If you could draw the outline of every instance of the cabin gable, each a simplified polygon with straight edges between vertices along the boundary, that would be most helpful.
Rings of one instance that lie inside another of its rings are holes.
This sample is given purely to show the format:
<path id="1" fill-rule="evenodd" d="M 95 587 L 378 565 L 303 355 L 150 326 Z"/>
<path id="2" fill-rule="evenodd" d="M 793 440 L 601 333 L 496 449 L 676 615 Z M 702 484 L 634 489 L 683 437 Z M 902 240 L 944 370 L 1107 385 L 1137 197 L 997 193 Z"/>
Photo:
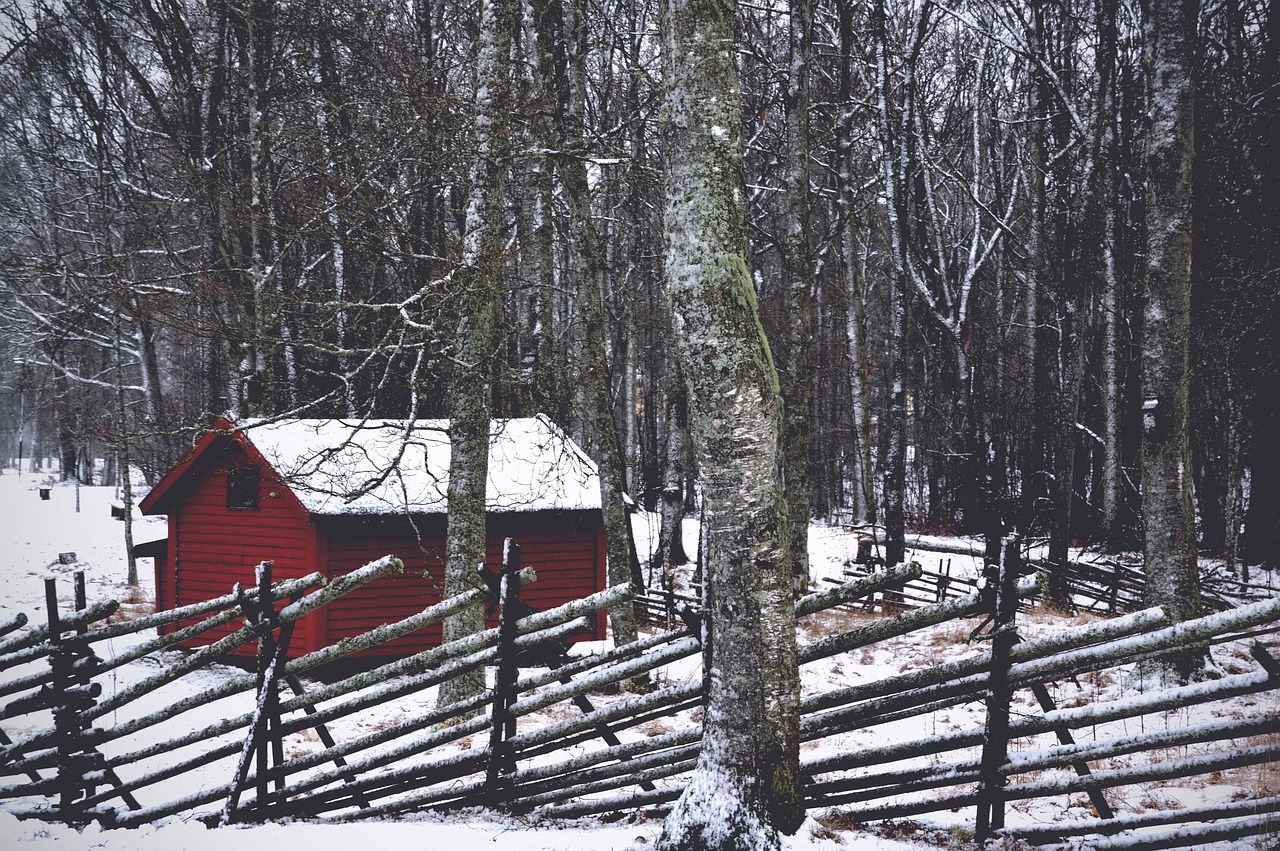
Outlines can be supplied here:
<path id="1" fill-rule="evenodd" d="M 170 493 L 169 510 L 171 557 L 166 565 L 168 575 L 156 581 L 172 595 L 172 605 L 181 606 L 227 594 L 236 583 L 249 588 L 255 584 L 255 566 L 264 561 L 273 561 L 272 574 L 274 581 L 303 576 L 318 568 L 309 558 L 315 531 L 308 516 L 274 472 L 240 442 L 224 437 L 188 470 L 183 482 Z M 294 641 L 305 647 L 314 639 L 312 625 L 306 619 L 295 628 Z"/>

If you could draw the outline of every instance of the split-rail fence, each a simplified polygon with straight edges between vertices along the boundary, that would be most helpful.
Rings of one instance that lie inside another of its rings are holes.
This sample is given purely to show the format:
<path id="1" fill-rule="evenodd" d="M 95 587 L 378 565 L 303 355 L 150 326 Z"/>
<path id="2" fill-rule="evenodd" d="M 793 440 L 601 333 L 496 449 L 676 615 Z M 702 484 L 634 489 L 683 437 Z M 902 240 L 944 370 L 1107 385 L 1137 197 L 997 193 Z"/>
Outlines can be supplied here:
<path id="1" fill-rule="evenodd" d="M 618 586 L 551 610 L 536 612 L 519 600 L 519 588 L 537 577 L 520 566 L 518 545 L 509 541 L 504 568 L 464 594 L 320 651 L 289 659 L 290 635 L 298 619 L 403 565 L 391 555 L 329 582 L 319 574 L 272 583 L 269 562 L 259 565 L 257 585 L 208 602 L 114 623 L 115 602 L 89 604 L 78 574 L 72 612 L 61 611 L 55 580 L 46 580 L 48 623 L 31 627 L 22 614 L 0 625 L 0 728 L 0 793 L 3 806 L 22 817 L 130 828 L 176 815 L 200 817 L 211 825 L 285 818 L 352 820 L 480 805 L 551 818 L 666 808 L 678 797 L 698 758 L 702 732 L 697 719 L 705 691 L 700 662 L 706 625 L 696 608 L 680 604 L 678 622 L 626 645 L 590 655 L 566 654 L 567 641 L 586 630 L 595 612 L 627 602 L 633 589 Z M 1023 640 L 1018 633 L 1019 607 L 1036 589 L 1014 538 L 966 594 L 946 595 L 891 616 L 829 618 L 846 624 L 800 646 L 800 663 L 808 665 L 955 620 L 981 650 L 971 657 L 806 695 L 802 702 L 802 767 L 808 804 L 853 823 L 873 824 L 970 810 L 978 841 L 1007 835 L 1047 847 L 1082 836 L 1095 848 L 1181 847 L 1221 838 L 1280 835 L 1274 787 L 1228 804 L 1124 813 L 1113 806 L 1116 791 L 1172 781 L 1214 782 L 1231 772 L 1274 770 L 1280 761 L 1280 666 L 1262 639 L 1280 616 L 1280 597 L 1173 625 L 1152 608 Z M 1126 675 L 1175 648 L 1250 640 L 1251 663 L 1202 683 L 1056 705 L 1049 684 Z M 470 605 L 500 606 L 499 627 L 412 655 L 346 671 L 342 663 Z M 867 574 L 798 600 L 798 619 L 896 596 L 922 573 L 915 564 Z M 486 690 L 473 700 L 442 707 L 423 699 L 427 689 L 481 666 L 493 672 Z M 981 706 L 981 723 L 926 735 L 889 733 L 926 727 L 893 723 L 967 706 Z M 1006 811 L 1035 798 L 1078 804 L 1078 818 L 1040 823 Z M 235 649 L 257 644 L 251 670 L 211 669 Z M 241 709 L 214 720 L 194 709 L 239 695 Z M 237 623 L 243 625 L 200 649 L 177 653 L 177 645 Z M 364 712 L 397 701 L 403 709 L 362 727 Z M 1224 713 L 1222 700 L 1265 694 Z M 1170 723 L 1170 715 L 1190 710 L 1195 722 Z M 145 676 L 118 677 L 125 665 Z"/>

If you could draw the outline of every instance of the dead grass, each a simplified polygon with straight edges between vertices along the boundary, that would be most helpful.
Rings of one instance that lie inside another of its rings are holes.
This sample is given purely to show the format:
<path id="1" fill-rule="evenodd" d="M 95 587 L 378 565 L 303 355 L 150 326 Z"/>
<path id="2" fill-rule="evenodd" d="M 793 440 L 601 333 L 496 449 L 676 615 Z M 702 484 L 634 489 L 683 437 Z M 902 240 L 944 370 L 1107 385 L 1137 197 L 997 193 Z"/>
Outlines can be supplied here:
<path id="1" fill-rule="evenodd" d="M 1257 797 L 1265 797 L 1280 794 L 1280 733 L 1253 737 L 1240 743 L 1242 747 L 1251 747 L 1259 745 L 1269 745 L 1275 756 L 1271 761 L 1252 766 L 1230 769 L 1220 773 L 1218 782 L 1238 786 L 1254 792 Z"/>
<path id="2" fill-rule="evenodd" d="M 120 607 L 108 618 L 108 623 L 126 622 L 147 615 L 151 614 L 155 611 L 154 600 L 143 591 L 140 586 L 125 586 L 124 593 L 117 598 Z"/>
<path id="3" fill-rule="evenodd" d="M 943 828 L 907 819 L 901 820 L 888 820 L 872 825 L 859 822 L 850 815 L 838 809 L 833 809 L 815 815 L 814 820 L 818 825 L 811 831 L 815 837 L 859 847 L 858 833 L 869 833 L 883 838 L 906 842 L 924 843 L 939 849 L 969 850 L 975 847 L 972 831 L 968 828 L 958 827 Z M 987 845 L 988 849 L 996 847 L 1010 851 L 1019 851 L 1031 847 L 1021 843 L 1007 843 L 999 846 Z"/>
<path id="4" fill-rule="evenodd" d="M 800 637 L 805 641 L 813 641 L 829 635 L 841 634 L 870 624 L 882 620 L 885 616 L 859 608 L 854 608 L 854 604 L 846 604 L 809 615 L 800 619 L 797 624 Z"/>

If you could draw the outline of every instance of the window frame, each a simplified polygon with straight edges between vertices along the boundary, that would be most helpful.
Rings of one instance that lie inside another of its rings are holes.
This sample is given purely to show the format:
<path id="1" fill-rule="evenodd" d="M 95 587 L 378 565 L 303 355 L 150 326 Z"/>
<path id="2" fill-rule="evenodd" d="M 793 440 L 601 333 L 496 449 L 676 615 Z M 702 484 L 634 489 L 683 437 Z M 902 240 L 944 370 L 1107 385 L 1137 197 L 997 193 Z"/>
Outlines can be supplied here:
<path id="1" fill-rule="evenodd" d="M 260 511 L 261 495 L 261 470 L 256 467 L 241 467 L 228 470 L 226 488 L 226 508 L 230 511 Z"/>

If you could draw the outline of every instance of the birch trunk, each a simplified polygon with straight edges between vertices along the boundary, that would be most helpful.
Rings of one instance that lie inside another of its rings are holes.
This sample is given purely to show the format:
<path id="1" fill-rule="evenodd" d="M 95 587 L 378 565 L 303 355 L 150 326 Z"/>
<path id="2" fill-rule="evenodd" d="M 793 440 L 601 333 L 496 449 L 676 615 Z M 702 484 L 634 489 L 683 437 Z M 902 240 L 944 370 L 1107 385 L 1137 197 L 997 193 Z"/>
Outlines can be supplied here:
<path id="1" fill-rule="evenodd" d="M 1025 290 L 1026 306 L 1026 365 L 1031 404 L 1030 433 L 1024 452 L 1025 484 L 1023 488 L 1023 517 L 1035 518 L 1045 499 L 1052 505 L 1053 493 L 1052 471 L 1053 423 L 1057 409 L 1053 386 L 1055 364 L 1049 360 L 1056 355 L 1043 339 L 1049 311 L 1047 288 L 1047 268 L 1048 238 L 1046 173 L 1048 168 L 1046 113 L 1049 98 L 1041 70 L 1032 67 L 1027 89 L 1029 125 L 1028 132 L 1027 180 L 1029 209 Z M 1032 43 L 1038 52 L 1045 49 L 1044 4 L 1038 3 L 1032 7 L 1033 24 Z"/>
<path id="2" fill-rule="evenodd" d="M 906 366 L 910 328 L 907 300 L 909 273 L 900 217 L 901 201 L 896 190 L 905 180 L 899 173 L 905 174 L 906 166 L 901 133 L 896 133 L 888 108 L 888 26 L 885 0 L 878 0 L 873 15 L 876 40 L 876 92 L 878 111 L 878 137 L 884 170 L 885 206 L 889 232 L 892 278 L 890 282 L 891 348 L 888 405 L 886 420 L 883 503 L 886 548 L 885 561 L 890 567 L 902 562 L 905 555 L 905 504 L 907 431 Z"/>
<path id="3" fill-rule="evenodd" d="M 852 176 L 861 169 L 861 162 L 857 161 L 853 141 L 860 129 L 855 126 L 855 110 L 848 109 L 839 159 L 843 166 L 838 172 L 839 199 L 845 222 L 841 232 L 841 257 L 848 288 L 848 310 L 846 336 L 850 360 L 850 397 L 852 448 L 851 454 L 852 510 L 854 522 L 875 523 L 877 516 L 871 449 L 872 444 L 868 378 L 870 364 L 866 316 L 866 273 L 869 245 L 860 246 L 858 236 L 860 224 L 854 216 L 858 201 Z M 841 60 L 840 103 L 850 103 L 854 100 L 853 81 L 856 41 L 852 7 L 841 7 L 839 22 L 839 35 Z"/>
<path id="4" fill-rule="evenodd" d="M 1146 7 L 1146 69 L 1149 81 L 1148 134 L 1146 170 L 1147 261 L 1141 372 L 1143 391 L 1142 482 L 1147 603 L 1160 606 L 1177 622 L 1194 618 L 1201 612 L 1192 497 L 1192 470 L 1189 445 L 1189 342 L 1192 253 L 1192 169 L 1194 138 L 1197 0 L 1164 0 Z M 1193 644 L 1163 659 L 1164 672 L 1185 681 L 1203 672 L 1207 650 Z"/>
<path id="5" fill-rule="evenodd" d="M 671 143 L 666 184 L 666 274 L 677 355 L 688 387 L 690 429 L 703 483 L 707 613 L 709 620 L 708 686 L 703 745 L 697 769 L 669 816 L 656 847 L 663 849 L 778 849 L 778 830 L 794 831 L 804 816 L 798 784 L 799 695 L 787 516 L 780 487 L 782 410 L 776 370 L 760 321 L 747 253 L 741 100 L 736 64 L 734 0 L 669 0 L 664 29 L 668 76 L 667 107 Z"/>
<path id="6" fill-rule="evenodd" d="M 1120 512 L 1122 482 L 1121 419 L 1122 403 L 1120 377 L 1120 284 L 1116 258 L 1119 167 L 1114 111 L 1117 103 L 1116 85 L 1112 71 L 1116 58 L 1118 35 L 1115 8 L 1110 4 L 1099 4 L 1096 14 L 1100 46 L 1097 68 L 1106 81 L 1100 88 L 1102 99 L 1097 118 L 1101 135 L 1100 154 L 1100 205 L 1103 211 L 1102 238 L 1102 397 L 1103 424 L 1100 493 L 1101 514 L 1100 521 L 1102 538 L 1108 551 L 1118 551 L 1120 542 Z"/>
<path id="7" fill-rule="evenodd" d="M 1108 202 L 1105 206 L 1104 257 L 1103 333 L 1104 337 L 1102 360 L 1103 382 L 1102 388 L 1103 430 L 1101 492 L 1101 532 L 1107 551 L 1112 552 L 1118 551 L 1119 535 L 1119 514 L 1121 491 L 1121 467 L 1120 418 L 1121 392 L 1119 376 L 1120 304 L 1114 253 L 1114 239 L 1115 217 L 1112 205 Z"/>
<path id="8" fill-rule="evenodd" d="M 504 188 L 509 156 L 507 127 L 510 89 L 510 53 L 519 15 L 516 0 L 488 0 L 483 4 L 476 90 L 476 156 L 466 217 L 462 261 L 456 272 L 458 321 L 450 392 L 450 437 L 451 455 L 447 512 L 445 598 L 473 588 L 476 568 L 485 562 L 486 508 L 493 364 L 499 311 Z M 482 668 L 442 684 L 438 700 L 441 707 L 476 696 L 485 688 Z M 445 620 L 442 640 L 448 642 L 483 630 L 483 608 L 477 604 Z"/>

